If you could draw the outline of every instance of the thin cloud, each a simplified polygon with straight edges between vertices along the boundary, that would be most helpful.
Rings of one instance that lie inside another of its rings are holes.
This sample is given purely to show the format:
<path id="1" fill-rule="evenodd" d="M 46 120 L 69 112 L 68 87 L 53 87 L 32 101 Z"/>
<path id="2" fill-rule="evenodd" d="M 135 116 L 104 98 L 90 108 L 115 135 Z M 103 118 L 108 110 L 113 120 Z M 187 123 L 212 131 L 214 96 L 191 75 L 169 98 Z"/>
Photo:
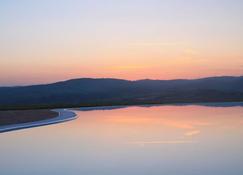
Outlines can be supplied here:
<path id="1" fill-rule="evenodd" d="M 135 66 L 131 65 L 127 65 L 129 66 L 117 66 L 109 67 L 109 69 L 116 70 L 133 70 L 144 69 L 148 68 L 148 66 L 144 66 L 134 65 Z"/>
<path id="2" fill-rule="evenodd" d="M 184 54 L 189 55 L 196 56 L 194 55 L 199 55 L 199 53 L 196 49 L 188 48 L 184 50 Z"/>
<path id="3" fill-rule="evenodd" d="M 181 43 L 175 42 L 136 42 L 134 43 L 130 43 L 129 46 L 174 46 L 181 45 Z"/>
<path id="4" fill-rule="evenodd" d="M 185 136 L 194 136 L 200 134 L 200 131 L 198 130 L 195 130 L 187 132 L 186 131 Z"/>
<path id="5" fill-rule="evenodd" d="M 139 145 L 154 144 L 185 144 L 192 143 L 196 143 L 195 141 L 179 140 L 164 140 L 160 141 L 138 141 L 128 142 L 128 144 L 135 144 Z"/>

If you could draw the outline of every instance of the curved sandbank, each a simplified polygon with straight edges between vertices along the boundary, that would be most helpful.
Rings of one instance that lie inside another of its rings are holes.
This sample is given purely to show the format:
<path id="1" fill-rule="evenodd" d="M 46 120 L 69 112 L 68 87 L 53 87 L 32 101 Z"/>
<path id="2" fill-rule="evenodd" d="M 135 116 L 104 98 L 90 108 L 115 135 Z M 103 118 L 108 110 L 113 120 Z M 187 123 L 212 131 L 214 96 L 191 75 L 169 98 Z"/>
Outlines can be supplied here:
<path id="1" fill-rule="evenodd" d="M 34 122 L 23 123 L 19 124 L 15 124 L 3 126 L 0 126 L 0 133 L 5 132 L 17 130 L 21 129 L 25 129 L 35 127 L 47 125 L 59 123 L 69 121 L 75 119 L 76 119 L 76 114 L 70 110 L 66 109 L 55 109 L 51 111 L 53 111 L 58 112 L 58 116 L 53 118 L 42 120 Z"/>

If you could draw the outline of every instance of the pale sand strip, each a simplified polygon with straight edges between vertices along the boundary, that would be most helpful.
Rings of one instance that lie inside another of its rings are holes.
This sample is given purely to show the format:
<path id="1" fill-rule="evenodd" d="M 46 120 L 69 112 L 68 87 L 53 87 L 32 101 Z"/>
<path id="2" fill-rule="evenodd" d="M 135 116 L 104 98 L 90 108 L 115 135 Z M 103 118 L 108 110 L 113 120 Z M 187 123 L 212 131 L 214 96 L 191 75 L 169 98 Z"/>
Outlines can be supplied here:
<path id="1" fill-rule="evenodd" d="M 22 129 L 25 129 L 35 127 L 47 125 L 59 123 L 68 121 L 73 120 L 77 118 L 75 113 L 70 110 L 64 109 L 55 109 L 52 111 L 58 112 L 58 116 L 50 119 L 40 120 L 42 121 L 31 122 L 27 123 L 17 124 L 2 126 L 0 128 L 0 133 L 10 131 Z"/>

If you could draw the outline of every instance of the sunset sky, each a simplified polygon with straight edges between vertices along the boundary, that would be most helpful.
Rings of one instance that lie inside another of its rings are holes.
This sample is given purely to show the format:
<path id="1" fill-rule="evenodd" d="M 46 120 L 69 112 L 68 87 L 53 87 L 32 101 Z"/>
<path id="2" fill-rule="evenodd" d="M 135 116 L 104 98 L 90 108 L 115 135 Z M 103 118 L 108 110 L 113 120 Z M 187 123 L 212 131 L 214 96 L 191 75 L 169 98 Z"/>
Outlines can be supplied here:
<path id="1" fill-rule="evenodd" d="M 154 79 L 195 78 L 211 76 L 232 75 L 238 76 L 243 74 L 243 0 L 237 0 L 42 0 L 38 1 L 28 0 L 0 0 L 0 86 L 46 83 L 73 78 L 90 77 L 98 78 L 103 77 L 120 78 L 133 80 L 149 78 Z"/>

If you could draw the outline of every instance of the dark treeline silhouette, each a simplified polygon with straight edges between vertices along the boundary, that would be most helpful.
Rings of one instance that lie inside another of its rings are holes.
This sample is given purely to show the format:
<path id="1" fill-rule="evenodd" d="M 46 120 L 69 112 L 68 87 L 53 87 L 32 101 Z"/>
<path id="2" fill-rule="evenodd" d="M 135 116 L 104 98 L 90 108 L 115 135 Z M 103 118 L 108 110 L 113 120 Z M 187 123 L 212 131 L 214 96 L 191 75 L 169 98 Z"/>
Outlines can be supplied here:
<path id="1" fill-rule="evenodd" d="M 51 84 L 16 87 L 0 87 L 0 109 L 22 109 L 45 108 L 79 107 L 80 106 L 104 106 L 121 105 L 144 104 L 154 104 L 177 103 L 212 102 L 222 102 L 243 101 L 243 77 L 228 77 L 213 77 L 190 80 L 183 79 L 173 80 L 146 80 L 130 81 L 118 79 L 109 79 L 105 78 L 101 79 L 95 79 L 87 78 L 75 79 Z"/>

